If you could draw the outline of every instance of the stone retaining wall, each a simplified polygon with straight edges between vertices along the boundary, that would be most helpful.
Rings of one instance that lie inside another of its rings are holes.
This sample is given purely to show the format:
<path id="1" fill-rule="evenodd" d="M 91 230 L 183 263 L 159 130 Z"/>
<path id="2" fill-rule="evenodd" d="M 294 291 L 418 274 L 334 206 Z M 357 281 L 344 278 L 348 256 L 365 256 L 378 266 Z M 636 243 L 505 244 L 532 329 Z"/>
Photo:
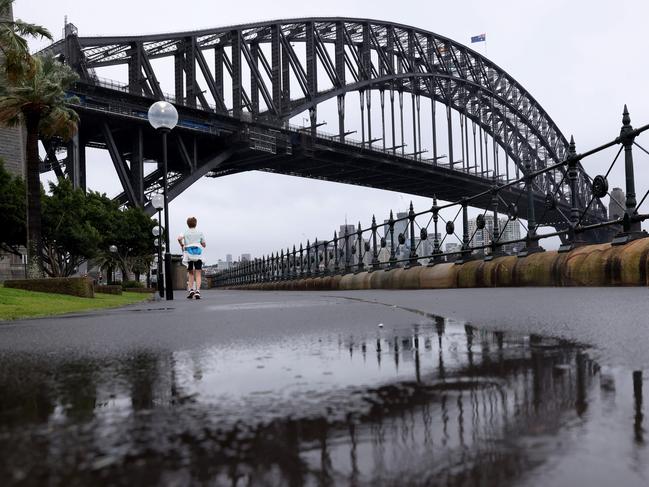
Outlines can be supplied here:
<path id="1" fill-rule="evenodd" d="M 431 266 L 421 266 L 342 275 L 232 286 L 226 288 L 231 289 L 268 290 L 351 290 L 374 289 L 436 289 L 455 288 L 549 286 L 555 287 L 578 286 L 649 286 L 649 237 L 619 246 L 607 244 L 587 245 L 566 253 L 551 251 L 533 254 L 522 258 L 511 256 L 499 257 L 490 261 L 476 260 L 457 265 L 453 263 L 442 263 Z"/>

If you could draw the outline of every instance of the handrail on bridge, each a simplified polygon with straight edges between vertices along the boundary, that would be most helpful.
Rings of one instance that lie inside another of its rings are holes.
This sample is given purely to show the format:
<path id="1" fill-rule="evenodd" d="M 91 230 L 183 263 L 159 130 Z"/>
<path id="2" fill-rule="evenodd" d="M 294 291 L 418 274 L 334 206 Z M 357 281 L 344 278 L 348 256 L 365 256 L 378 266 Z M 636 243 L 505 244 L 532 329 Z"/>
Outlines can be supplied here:
<path id="1" fill-rule="evenodd" d="M 484 259 L 489 260 L 504 254 L 505 247 L 523 243 L 525 247 L 516 254 L 520 257 L 545 250 L 539 245 L 539 240 L 559 236 L 564 242 L 558 251 L 565 252 L 585 243 L 584 237 L 587 233 L 605 229 L 615 234 L 611 244 L 622 245 L 639 238 L 649 237 L 641 228 L 641 223 L 649 218 L 649 214 L 640 214 L 639 210 L 649 196 L 649 189 L 637 204 L 633 156 L 633 145 L 648 153 L 635 139 L 649 128 L 649 124 L 633 130 L 628 111 L 625 105 L 620 136 L 587 152 L 578 154 L 571 138 L 569 153 L 564 161 L 535 171 L 528 160 L 522 178 L 500 184 L 495 180 L 492 189 L 443 205 L 438 205 L 437 198 L 433 198 L 433 206 L 427 210 L 416 213 L 411 202 L 407 216 L 394 218 L 392 211 L 388 220 L 378 225 L 373 215 L 370 227 L 348 226 L 340 236 L 335 231 L 332 240 L 309 242 L 278 251 L 217 274 L 213 279 L 216 287 L 286 280 L 362 271 L 419 266 L 422 259 L 429 259 L 428 265 L 451 261 L 461 263 L 476 258 L 475 252 L 491 251 Z M 568 178 L 571 206 L 568 216 L 557 206 L 557 193 L 562 184 L 545 196 L 544 213 L 538 221 L 535 214 L 533 185 L 535 178 L 561 167 L 567 169 L 563 178 Z M 592 178 L 592 194 L 588 204 L 580 209 L 576 191 L 581 160 L 617 145 L 621 145 L 606 174 Z M 589 221 L 589 210 L 594 201 L 607 195 L 625 211 L 622 217 L 595 222 Z M 623 150 L 626 185 L 626 198 L 623 204 L 612 197 L 608 189 L 608 176 L 620 157 Z M 518 203 L 523 196 L 527 198 L 526 237 L 502 240 L 507 226 L 518 219 Z M 487 209 L 476 218 L 474 231 L 470 234 L 468 212 L 469 203 L 477 199 L 491 198 L 492 215 L 487 216 Z M 536 233 L 547 212 L 555 212 L 566 228 L 550 233 Z M 499 194 L 505 189 L 517 186 L 522 189 L 515 203 L 507 203 Z M 428 239 L 431 222 L 433 226 L 432 251 L 419 256 L 418 251 Z M 457 250 L 442 252 L 442 244 L 453 235 L 460 243 Z M 486 234 L 491 242 L 480 245 L 471 245 L 479 230 Z M 504 227 L 500 229 L 498 215 L 501 203 L 505 205 L 506 221 Z M 453 219 L 445 220 L 439 211 L 452 208 L 458 209 Z M 462 237 L 457 235 L 455 222 L 462 213 Z M 437 229 L 440 219 L 445 225 L 443 239 Z M 417 217 L 425 217 L 429 221 L 422 226 L 417 221 Z"/>

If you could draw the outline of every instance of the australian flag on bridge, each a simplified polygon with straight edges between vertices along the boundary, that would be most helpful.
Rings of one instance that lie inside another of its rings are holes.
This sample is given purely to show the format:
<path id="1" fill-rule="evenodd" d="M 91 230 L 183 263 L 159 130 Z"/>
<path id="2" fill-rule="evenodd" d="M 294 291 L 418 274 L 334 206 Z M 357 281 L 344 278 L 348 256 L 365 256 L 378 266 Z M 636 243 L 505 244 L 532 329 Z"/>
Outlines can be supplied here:
<path id="1" fill-rule="evenodd" d="M 484 33 L 479 35 L 473 36 L 471 38 L 471 43 L 484 42 L 486 42 L 486 33 Z"/>

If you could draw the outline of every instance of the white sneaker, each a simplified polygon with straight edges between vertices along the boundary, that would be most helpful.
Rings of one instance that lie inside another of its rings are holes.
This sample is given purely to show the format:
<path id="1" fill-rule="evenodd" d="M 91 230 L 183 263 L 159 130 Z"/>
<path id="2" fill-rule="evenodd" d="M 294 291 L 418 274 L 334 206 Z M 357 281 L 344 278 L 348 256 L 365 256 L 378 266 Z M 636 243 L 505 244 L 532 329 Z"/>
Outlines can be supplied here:
<path id="1" fill-rule="evenodd" d="M 194 297 L 195 293 L 194 289 L 190 290 L 187 296 L 187 299 L 192 299 Z"/>

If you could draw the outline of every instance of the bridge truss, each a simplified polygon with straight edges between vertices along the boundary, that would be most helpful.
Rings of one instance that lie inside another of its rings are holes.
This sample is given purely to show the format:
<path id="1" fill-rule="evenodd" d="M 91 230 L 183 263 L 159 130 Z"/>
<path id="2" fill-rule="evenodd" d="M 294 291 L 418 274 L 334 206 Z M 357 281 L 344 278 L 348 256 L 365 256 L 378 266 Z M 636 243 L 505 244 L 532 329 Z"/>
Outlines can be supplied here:
<path id="1" fill-rule="evenodd" d="M 146 121 L 146 109 L 155 100 L 165 99 L 176 104 L 181 118 L 170 144 L 171 199 L 205 175 L 217 177 L 249 170 L 260 170 L 380 188 L 452 201 L 519 178 L 527 162 L 540 176 L 534 180 L 534 204 L 541 209 L 549 193 L 556 197 L 558 212 L 548 212 L 542 224 L 564 229 L 567 223 L 560 215 L 570 210 L 571 191 L 564 165 L 542 172 L 568 157 L 568 141 L 538 102 L 504 70 L 471 49 L 443 36 L 400 24 L 363 19 L 311 18 L 265 22 L 180 33 L 125 37 L 79 37 L 74 27 L 68 23 L 65 38 L 45 50 L 61 57 L 81 75 L 73 92 L 80 100 L 75 107 L 81 115 L 80 135 L 66 147 L 65 170 L 79 187 L 85 185 L 85 146 L 107 149 L 124 190 L 118 197 L 122 203 L 143 206 L 152 212 L 148 196 L 159 189 L 162 175 L 159 164 L 145 176 L 145 163 L 160 161 L 160 142 Z M 330 101 L 334 102 L 338 128 L 332 135 L 319 132 L 318 112 Z M 576 188 L 579 207 L 585 210 L 591 198 L 591 180 L 580 165 Z M 106 81 L 97 76 L 98 69 L 124 66 L 127 80 L 119 82 Z M 48 156 L 44 166 L 63 173 L 57 155 L 58 141 L 44 141 Z M 589 206 L 586 222 L 595 223 L 607 219 L 604 205 L 597 199 Z M 513 186 L 502 192 L 503 199 L 519 201 L 523 186 Z M 289 122 L 305 113 L 309 124 L 297 128 Z M 490 197 L 471 201 L 477 207 L 488 208 Z M 350 127 L 360 129 L 360 140 L 352 140 Z M 162 87 L 173 85 L 174 94 L 167 94 Z M 359 99 L 353 110 L 348 100 Z M 527 199 L 518 206 L 524 212 Z"/>

